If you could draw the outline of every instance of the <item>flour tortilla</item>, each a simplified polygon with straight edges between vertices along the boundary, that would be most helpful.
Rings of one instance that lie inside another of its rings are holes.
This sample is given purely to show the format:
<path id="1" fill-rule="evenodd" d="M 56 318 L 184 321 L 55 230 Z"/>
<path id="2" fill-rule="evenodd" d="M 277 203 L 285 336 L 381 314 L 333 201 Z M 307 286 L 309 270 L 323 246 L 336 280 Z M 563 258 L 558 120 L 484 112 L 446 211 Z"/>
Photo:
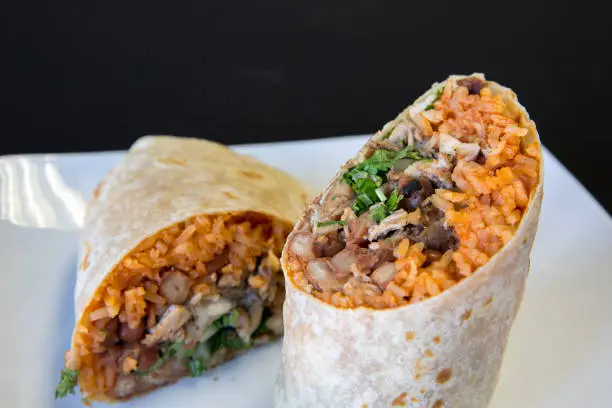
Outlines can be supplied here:
<path id="1" fill-rule="evenodd" d="M 291 226 L 300 216 L 308 198 L 308 192 L 299 181 L 288 175 L 251 157 L 238 154 L 219 144 L 203 140 L 165 136 L 148 136 L 140 139 L 133 145 L 124 159 L 105 177 L 96 190 L 89 206 L 83 228 L 79 260 L 80 264 L 75 291 L 75 309 L 77 322 L 84 318 L 91 300 L 96 296 L 101 296 L 101 288 L 105 280 L 118 263 L 145 239 L 163 229 L 197 215 L 206 215 L 247 212 L 254 212 L 270 216 Z M 72 355 L 68 356 L 69 365 L 78 366 L 73 333 Z"/>
<path id="2" fill-rule="evenodd" d="M 278 408 L 318 407 L 371 408 L 398 406 L 426 408 L 483 408 L 487 406 L 497 383 L 503 355 L 510 329 L 520 305 L 529 269 L 530 253 L 536 233 L 543 192 L 543 166 L 540 158 L 539 182 L 533 193 L 519 228 L 509 243 L 471 276 L 439 295 L 419 303 L 391 309 L 375 310 L 367 308 L 339 309 L 301 291 L 288 277 L 292 267 L 285 251 L 281 261 L 285 272 L 287 293 L 284 311 L 285 336 L 283 342 L 282 365 L 275 389 L 274 406 Z M 535 125 L 510 89 L 489 81 L 488 85 L 495 94 L 502 94 L 505 102 L 521 116 L 521 125 L 530 131 L 522 142 L 526 144 L 539 140 Z M 432 101 L 441 84 L 435 85 L 399 116 L 406 115 L 412 109 L 421 109 Z M 361 161 L 366 150 L 362 150 L 342 168 L 315 202 L 330 188 L 347 168 Z M 296 225 L 294 232 L 310 220 L 308 210 Z M 465 76 L 451 76 L 455 81 Z M 380 131 L 374 138 L 382 136 Z"/>

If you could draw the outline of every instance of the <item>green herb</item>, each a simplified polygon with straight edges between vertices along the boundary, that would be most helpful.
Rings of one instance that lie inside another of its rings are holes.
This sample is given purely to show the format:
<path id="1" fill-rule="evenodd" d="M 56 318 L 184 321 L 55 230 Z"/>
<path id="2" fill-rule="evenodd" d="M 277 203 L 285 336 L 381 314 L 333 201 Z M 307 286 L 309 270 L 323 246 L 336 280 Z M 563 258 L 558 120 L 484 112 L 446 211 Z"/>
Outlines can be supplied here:
<path id="1" fill-rule="evenodd" d="M 434 103 L 438 100 L 439 100 L 441 96 L 443 93 L 445 87 L 443 86 L 436 91 L 436 96 L 429 105 L 426 106 L 424 110 L 427 111 L 428 111 L 434 108 Z"/>
<path id="2" fill-rule="evenodd" d="M 374 221 L 378 222 L 382 221 L 386 217 L 388 213 L 384 203 L 381 202 L 374 205 L 370 208 L 370 215 Z"/>
<path id="3" fill-rule="evenodd" d="M 228 327 L 235 327 L 238 321 L 239 317 L 239 313 L 237 309 L 235 309 L 230 312 L 222 316 L 212 323 L 215 328 L 220 329 Z"/>
<path id="4" fill-rule="evenodd" d="M 173 342 L 161 347 L 157 354 L 159 354 L 158 359 L 154 364 L 145 370 L 141 370 L 138 368 L 131 373 L 138 376 L 145 376 L 156 370 L 160 368 L 171 358 L 175 356 L 184 350 L 184 343 L 180 342 Z"/>
<path id="5" fill-rule="evenodd" d="M 91 406 L 91 403 L 87 397 L 83 396 L 82 398 L 81 396 L 81 403 L 87 406 Z"/>
<path id="6" fill-rule="evenodd" d="M 206 367 L 202 358 L 191 357 L 186 363 L 186 365 L 188 369 L 191 376 L 192 377 L 196 377 L 202 375 L 203 373 L 206 369 Z"/>
<path id="7" fill-rule="evenodd" d="M 244 341 L 237 333 L 234 329 L 227 328 L 220 331 L 211 338 L 211 349 L 212 353 L 213 353 L 223 348 L 227 348 L 235 350 L 240 350 L 248 347 L 251 345 L 249 343 Z"/>
<path id="8" fill-rule="evenodd" d="M 69 394 L 74 394 L 74 388 L 76 387 L 79 374 L 77 370 L 65 369 L 61 372 L 60 380 L 55 392 L 55 399 L 66 397 Z"/>
<path id="9" fill-rule="evenodd" d="M 387 198 L 380 188 L 386 181 L 388 172 L 394 165 L 396 161 L 407 158 L 414 160 L 430 160 L 425 157 L 413 146 L 408 146 L 398 152 L 381 149 L 377 150 L 367 159 L 358 165 L 352 168 L 343 175 L 343 180 L 351 186 L 357 197 L 351 208 L 358 216 L 365 212 L 376 203 L 385 203 Z M 391 200 L 392 207 L 396 210 L 398 201 L 396 197 Z M 381 210 L 377 210 L 376 219 L 382 214 Z"/>
<path id="10" fill-rule="evenodd" d="M 388 199 L 385 204 L 388 211 L 392 212 L 398 209 L 399 203 L 403 198 L 403 195 L 399 194 L 399 193 L 398 189 L 394 189 L 392 193 Z"/>
<path id="11" fill-rule="evenodd" d="M 336 225 L 343 226 L 345 225 L 345 222 L 341 220 L 337 220 L 339 221 L 327 221 L 317 222 L 317 227 L 319 228 Z"/>
<path id="12" fill-rule="evenodd" d="M 379 222 L 386 218 L 390 213 L 397 210 L 399 203 L 404 197 L 399 193 L 397 189 L 394 189 L 392 193 L 388 199 L 384 202 L 380 202 L 373 205 L 370 209 L 370 214 L 372 218 L 375 222 Z"/>

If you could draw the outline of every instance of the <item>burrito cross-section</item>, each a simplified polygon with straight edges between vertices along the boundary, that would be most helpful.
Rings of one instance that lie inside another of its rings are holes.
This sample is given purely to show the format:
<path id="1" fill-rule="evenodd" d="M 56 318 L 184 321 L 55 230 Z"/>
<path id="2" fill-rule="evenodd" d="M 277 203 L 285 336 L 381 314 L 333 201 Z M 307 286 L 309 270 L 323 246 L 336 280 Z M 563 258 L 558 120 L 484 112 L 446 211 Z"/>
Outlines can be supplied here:
<path id="1" fill-rule="evenodd" d="M 262 344 L 282 334 L 282 306 L 284 298 L 284 282 L 279 259 L 286 237 L 306 205 L 307 192 L 297 180 L 252 158 L 240 155 L 218 144 L 200 140 L 170 137 L 145 137 L 136 142 L 124 159 L 101 182 L 90 204 L 84 225 L 75 297 L 76 320 L 70 349 L 66 354 L 66 364 L 56 396 L 64 396 L 77 381 L 87 400 L 122 400 L 175 381 L 184 376 L 198 376 L 206 370 L 232 358 L 254 345 Z"/>
<path id="2" fill-rule="evenodd" d="M 509 331 L 522 298 L 542 197 L 542 171 L 541 148 L 535 125 L 510 89 L 485 79 L 480 73 L 469 76 L 452 76 L 432 88 L 379 131 L 341 169 L 307 209 L 289 237 L 281 259 L 287 280 L 282 365 L 275 392 L 275 407 L 389 407 L 482 408 L 487 406 L 496 384 Z"/>

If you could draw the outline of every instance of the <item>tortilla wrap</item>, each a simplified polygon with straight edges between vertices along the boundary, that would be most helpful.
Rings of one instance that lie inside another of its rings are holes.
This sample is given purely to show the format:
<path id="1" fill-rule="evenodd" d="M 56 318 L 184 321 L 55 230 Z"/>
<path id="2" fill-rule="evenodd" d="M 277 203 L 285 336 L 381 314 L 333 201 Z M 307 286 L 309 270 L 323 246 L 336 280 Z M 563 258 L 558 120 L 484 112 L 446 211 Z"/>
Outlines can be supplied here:
<path id="1" fill-rule="evenodd" d="M 363 161 L 367 150 L 365 146 L 356 156 L 344 165 L 297 223 L 285 247 L 281 260 L 286 279 L 286 301 L 284 311 L 285 336 L 283 342 L 282 363 L 275 390 L 274 406 L 280 408 L 317 407 L 375 408 L 384 407 L 485 408 L 488 404 L 498 381 L 501 363 L 511 327 L 520 305 L 529 269 L 530 253 L 536 233 L 543 192 L 543 168 L 541 159 L 537 185 L 533 190 L 519 226 L 511 240 L 485 264 L 468 277 L 437 295 L 416 303 L 393 308 L 377 309 L 368 307 L 344 308 L 336 307 L 305 292 L 291 278 L 299 266 L 289 257 L 287 248 L 293 236 L 311 222 L 314 208 L 348 169 Z M 520 116 L 521 126 L 529 130 L 522 143 L 540 142 L 535 125 L 512 91 L 494 82 L 487 82 L 494 94 L 503 95 L 503 101 Z M 397 117 L 403 117 L 430 104 L 442 84 L 434 84 L 431 89 Z M 372 139 L 380 140 L 384 132 L 378 132 Z M 453 81 L 468 77 L 450 76 Z M 484 75 L 472 74 L 482 80 Z"/>
<path id="2" fill-rule="evenodd" d="M 107 286 L 119 285 L 121 290 L 140 285 L 145 273 L 151 280 L 142 292 L 153 290 L 164 295 L 163 284 L 153 278 L 170 270 L 181 276 L 197 276 L 197 271 L 187 271 L 180 265 L 159 263 L 164 267 L 126 266 L 127 255 L 158 245 L 170 253 L 179 245 L 167 244 L 153 238 L 165 231 L 183 235 L 176 240 L 185 241 L 186 235 L 177 226 L 188 230 L 192 237 L 198 237 L 201 222 L 222 218 L 230 228 L 246 228 L 244 222 L 264 225 L 251 231 L 270 230 L 268 241 L 280 249 L 288 232 L 303 210 L 307 199 L 307 192 L 300 182 L 286 174 L 251 157 L 238 154 L 219 144 L 202 140 L 164 136 L 147 136 L 138 140 L 119 164 L 111 170 L 95 191 L 85 219 L 80 249 L 80 263 L 75 292 L 76 327 L 73 333 L 72 348 L 67 354 L 67 368 L 79 371 L 81 390 L 91 400 L 107 400 L 124 399 L 176 380 L 187 373 L 183 369 L 171 370 L 163 376 L 156 372 L 142 378 L 149 379 L 146 385 L 130 385 L 118 395 L 110 392 L 118 374 L 108 373 L 112 378 L 101 381 L 106 366 L 101 361 L 88 359 L 85 354 L 92 355 L 92 325 L 87 323 L 94 312 L 111 319 L 122 319 L 125 325 L 125 305 L 114 305 Z M 230 262 L 219 237 L 215 239 L 215 227 L 211 229 L 206 246 L 197 253 L 186 254 L 207 263 L 214 256 L 206 248 L 215 248 Z M 258 266 L 265 254 L 259 254 L 256 243 L 249 247 L 249 256 L 257 257 Z M 201 305 L 193 300 L 186 304 L 192 320 L 198 317 L 190 307 Z M 225 355 L 214 359 L 211 366 L 232 357 Z M 115 339 L 114 348 L 125 347 L 126 342 Z M 211 305 L 219 296 L 214 294 L 205 305 Z M 158 309 L 157 316 L 151 317 L 160 321 L 163 317 Z M 237 227 L 231 223 L 237 219 L 243 224 Z M 230 237 L 225 249 L 235 244 Z M 197 287 L 191 282 L 190 297 Z M 223 262 L 216 269 L 221 277 Z M 123 293 L 118 300 L 123 303 L 127 295 Z M 207 282 L 215 290 L 215 281 Z M 183 307 L 174 304 L 167 309 Z M 234 259 L 233 248 L 228 257 Z M 147 308 L 155 306 L 147 300 Z M 167 298 L 166 303 L 176 303 Z M 131 374 L 119 374 L 129 378 Z"/>

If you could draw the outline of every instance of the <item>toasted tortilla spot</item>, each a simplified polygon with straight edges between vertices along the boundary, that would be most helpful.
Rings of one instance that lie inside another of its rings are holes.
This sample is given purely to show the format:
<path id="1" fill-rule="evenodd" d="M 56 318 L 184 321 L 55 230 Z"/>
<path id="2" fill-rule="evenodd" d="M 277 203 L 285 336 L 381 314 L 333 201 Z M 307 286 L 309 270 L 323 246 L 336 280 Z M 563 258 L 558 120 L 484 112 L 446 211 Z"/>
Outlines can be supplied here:
<path id="1" fill-rule="evenodd" d="M 470 318 L 472 314 L 472 309 L 470 308 L 471 309 L 467 309 L 461 316 L 462 321 L 464 322 L 470 319 Z"/>
<path id="2" fill-rule="evenodd" d="M 88 267 L 89 263 L 89 257 L 91 249 L 90 245 L 87 242 L 83 244 L 85 248 L 84 255 L 79 267 L 80 271 L 84 271 Z"/>
<path id="3" fill-rule="evenodd" d="M 409 331 L 405 333 L 405 335 L 406 341 L 410 342 L 414 340 L 416 336 L 416 333 L 411 331 Z"/>
<path id="4" fill-rule="evenodd" d="M 262 179 L 263 177 L 261 174 L 253 171 L 247 170 L 241 170 L 240 173 L 245 176 L 252 179 Z"/>
<path id="5" fill-rule="evenodd" d="M 452 370 L 451 368 L 447 368 L 442 370 L 437 374 L 436 378 L 436 382 L 439 384 L 444 384 L 450 380 L 452 376 Z"/>
<path id="6" fill-rule="evenodd" d="M 419 389 L 419 393 L 424 394 L 425 393 L 425 389 L 424 388 L 420 388 L 422 389 Z"/>
<path id="7" fill-rule="evenodd" d="M 418 381 L 419 379 L 420 381 L 421 375 L 422 377 L 421 373 L 418 373 L 418 371 L 414 376 L 414 380 Z"/>
<path id="8" fill-rule="evenodd" d="M 485 308 L 489 306 L 493 301 L 493 297 L 489 297 L 485 302 L 483 305 L 483 308 Z"/>
<path id="9" fill-rule="evenodd" d="M 433 404 L 432 408 L 445 408 L 445 404 L 444 403 L 442 399 L 438 400 Z"/>
<path id="10" fill-rule="evenodd" d="M 226 197 L 230 199 L 237 199 L 237 197 L 230 192 L 225 191 L 224 190 L 223 195 Z"/>
<path id="11" fill-rule="evenodd" d="M 431 350 L 431 349 L 427 348 L 429 349 L 426 349 L 424 353 L 427 357 L 431 358 L 435 355 L 434 354 Z"/>
<path id="12" fill-rule="evenodd" d="M 368 405 L 367 404 L 363 404 L 362 403 L 361 408 L 368 408 Z"/>
<path id="13" fill-rule="evenodd" d="M 439 336 L 435 336 L 433 339 L 434 344 L 439 344 L 441 340 L 441 337 Z"/>
<path id="14" fill-rule="evenodd" d="M 411 402 L 419 402 L 419 398 L 414 396 L 413 395 L 410 399 Z"/>
<path id="15" fill-rule="evenodd" d="M 405 399 L 407 396 L 407 392 L 403 392 L 397 396 L 392 402 L 392 407 L 396 407 L 397 406 L 402 407 L 406 406 L 406 402 Z"/>

